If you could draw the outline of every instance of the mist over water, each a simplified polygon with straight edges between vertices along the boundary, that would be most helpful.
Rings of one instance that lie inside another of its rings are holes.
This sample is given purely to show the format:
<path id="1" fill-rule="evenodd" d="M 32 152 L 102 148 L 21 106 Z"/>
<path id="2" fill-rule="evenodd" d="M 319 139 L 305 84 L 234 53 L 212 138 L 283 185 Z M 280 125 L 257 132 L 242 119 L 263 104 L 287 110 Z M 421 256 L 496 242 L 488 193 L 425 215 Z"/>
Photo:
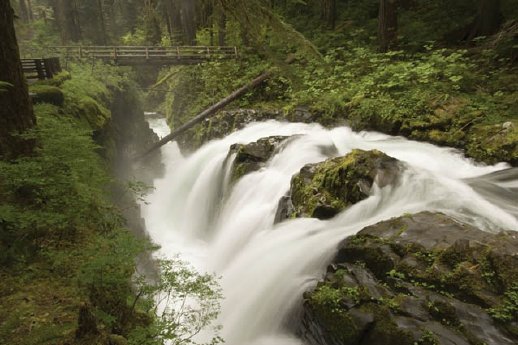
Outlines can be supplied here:
<path id="1" fill-rule="evenodd" d="M 454 150 L 371 132 L 356 133 L 345 127 L 329 130 L 317 125 L 269 121 L 253 124 L 220 140 L 210 142 L 188 157 L 183 158 L 175 142 L 161 148 L 166 171 L 164 177 L 155 181 L 155 191 L 148 199 L 149 205 L 143 207 L 147 228 L 153 241 L 160 245 L 159 256 L 172 257 L 178 254 L 199 269 L 220 274 L 225 297 L 219 322 L 223 325 L 222 336 L 229 345 L 291 345 L 302 344 L 286 326 L 300 303 L 303 293 L 322 276 L 340 241 L 367 226 L 403 214 L 424 211 L 439 211 L 487 231 L 518 230 L 518 172 L 504 164 L 489 166 L 477 165 Z M 306 164 L 323 161 L 331 156 L 343 156 L 355 148 L 366 150 L 377 149 L 405 163 L 405 168 L 397 184 L 380 189 L 375 186 L 370 197 L 354 205 L 331 220 L 297 219 L 274 225 L 274 218 L 279 199 L 289 190 L 291 177 Z M 287 142 L 263 169 L 246 175 L 233 185 L 228 184 L 232 157 L 227 158 L 230 145 L 236 143 L 247 143 L 273 135 L 296 136 Z M 150 123 L 158 134 L 169 133 L 165 121 L 155 119 Z"/>

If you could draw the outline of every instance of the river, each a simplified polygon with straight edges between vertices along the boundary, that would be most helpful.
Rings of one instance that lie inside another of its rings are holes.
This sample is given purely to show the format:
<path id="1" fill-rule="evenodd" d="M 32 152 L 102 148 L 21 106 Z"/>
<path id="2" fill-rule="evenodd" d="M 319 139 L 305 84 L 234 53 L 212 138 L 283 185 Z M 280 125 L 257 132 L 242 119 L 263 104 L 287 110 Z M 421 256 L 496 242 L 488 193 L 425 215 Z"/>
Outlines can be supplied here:
<path id="1" fill-rule="evenodd" d="M 155 181 L 155 191 L 146 200 L 150 203 L 142 209 L 151 239 L 161 246 L 157 256 L 172 257 L 178 254 L 199 269 L 220 274 L 224 297 L 219 323 L 223 326 L 222 335 L 228 345 L 289 345 L 304 344 L 291 331 L 289 325 L 301 303 L 302 293 L 321 278 L 340 241 L 367 226 L 403 214 L 424 211 L 439 211 L 488 231 L 503 229 L 518 230 L 518 207 L 515 203 L 518 189 L 518 172 L 504 164 L 489 166 L 476 164 L 455 150 L 372 132 L 357 133 L 346 127 L 327 129 L 315 124 L 285 123 L 270 121 L 253 124 L 222 139 L 209 142 L 191 155 L 183 157 L 175 143 L 169 143 L 161 149 L 166 170 L 164 177 Z M 291 177 L 306 164 L 325 160 L 332 147 L 337 155 L 344 155 L 356 148 L 366 150 L 377 149 L 403 162 L 406 167 L 398 184 L 381 189 L 374 187 L 371 196 L 328 221 L 313 219 L 296 219 L 274 225 L 274 218 L 279 199 L 288 191 Z M 273 135 L 299 135 L 274 156 L 262 170 L 244 176 L 234 185 L 229 185 L 230 158 L 226 160 L 230 144 L 247 143 Z M 151 119 L 150 124 L 161 137 L 170 132 L 163 119 Z"/>

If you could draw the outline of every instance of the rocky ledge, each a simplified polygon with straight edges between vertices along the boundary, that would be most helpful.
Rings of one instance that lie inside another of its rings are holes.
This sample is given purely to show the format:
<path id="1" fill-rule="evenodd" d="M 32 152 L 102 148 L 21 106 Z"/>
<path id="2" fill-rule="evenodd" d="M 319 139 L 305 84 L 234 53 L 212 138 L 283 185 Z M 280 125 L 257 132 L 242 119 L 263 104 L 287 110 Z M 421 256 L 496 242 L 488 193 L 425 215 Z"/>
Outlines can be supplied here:
<path id="1" fill-rule="evenodd" d="M 256 171 L 265 166 L 266 162 L 270 160 L 280 147 L 287 142 L 290 137 L 284 136 L 272 136 L 260 139 L 258 141 L 247 144 L 235 144 L 230 147 L 228 156 L 229 158 L 235 155 L 233 162 L 231 173 L 231 181 L 235 182 L 246 174 Z"/>
<path id="2" fill-rule="evenodd" d="M 304 295 L 304 309 L 301 334 L 310 344 L 327 345 L 369 345 L 380 344 L 387 345 L 440 344 L 503 345 L 518 344 L 518 236 L 516 232 L 487 233 L 438 213 L 424 212 L 393 219 L 365 228 L 356 235 L 348 238 L 339 246 L 338 254 L 328 269 L 324 280 Z"/>

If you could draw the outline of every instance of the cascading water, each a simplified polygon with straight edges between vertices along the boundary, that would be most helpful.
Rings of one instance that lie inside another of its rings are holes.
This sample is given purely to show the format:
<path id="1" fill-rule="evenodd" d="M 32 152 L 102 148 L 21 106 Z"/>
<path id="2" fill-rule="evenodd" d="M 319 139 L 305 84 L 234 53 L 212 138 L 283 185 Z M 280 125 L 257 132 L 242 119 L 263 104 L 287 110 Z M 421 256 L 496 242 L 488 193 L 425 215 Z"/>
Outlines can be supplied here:
<path id="1" fill-rule="evenodd" d="M 507 165 L 486 166 L 476 165 L 453 150 L 376 133 L 355 133 L 345 127 L 330 130 L 314 125 L 270 121 L 253 124 L 220 140 L 209 142 L 189 157 L 183 158 L 175 143 L 163 147 L 163 159 L 166 166 L 165 177 L 155 182 L 156 191 L 147 200 L 151 203 L 143 209 L 151 239 L 161 246 L 160 255 L 170 257 L 179 254 L 201 270 L 213 271 L 220 275 L 225 297 L 220 318 L 226 343 L 231 345 L 262 344 L 290 345 L 302 343 L 285 327 L 302 297 L 302 293 L 322 275 L 339 241 L 367 226 L 389 218 L 425 210 L 439 211 L 488 231 L 503 229 L 518 230 L 518 207 L 513 204 L 518 187 L 517 170 L 505 170 Z M 274 218 L 279 199 L 288 191 L 291 177 L 306 164 L 326 160 L 328 154 L 343 155 L 356 148 L 367 150 L 377 149 L 405 163 L 406 167 L 397 184 L 380 189 L 374 186 L 371 197 L 354 205 L 331 220 L 297 219 L 274 225 Z M 247 143 L 272 135 L 295 136 L 259 171 L 246 175 L 233 185 L 228 185 L 231 160 L 227 158 L 230 144 Z M 167 133 L 165 121 L 155 121 L 151 124 L 158 133 Z"/>

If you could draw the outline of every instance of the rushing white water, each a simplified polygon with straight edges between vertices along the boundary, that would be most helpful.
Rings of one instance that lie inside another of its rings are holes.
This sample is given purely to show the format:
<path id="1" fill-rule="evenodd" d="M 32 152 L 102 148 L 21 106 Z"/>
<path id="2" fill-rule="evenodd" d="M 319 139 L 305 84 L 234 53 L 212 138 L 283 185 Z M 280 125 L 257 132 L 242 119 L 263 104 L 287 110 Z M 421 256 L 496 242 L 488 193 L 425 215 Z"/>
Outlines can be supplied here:
<path id="1" fill-rule="evenodd" d="M 322 275 L 326 265 L 334 254 L 337 243 L 368 225 L 407 213 L 413 213 L 425 210 L 440 211 L 489 231 L 501 229 L 518 230 L 518 207 L 514 205 L 518 184 L 516 171 L 503 177 L 498 172 L 508 168 L 505 164 L 490 166 L 476 165 L 453 150 L 376 133 L 355 133 L 345 127 L 328 130 L 316 125 L 285 123 L 271 121 L 251 125 L 220 140 L 210 142 L 188 157 L 182 157 L 175 143 L 163 147 L 163 157 L 166 168 L 165 177 L 155 182 L 156 191 L 147 199 L 150 203 L 144 211 L 148 230 L 153 240 L 161 246 L 160 254 L 167 257 L 179 254 L 202 270 L 214 271 L 223 277 L 221 283 L 225 294 L 220 321 L 223 326 L 223 337 L 229 345 L 289 345 L 302 344 L 287 329 L 286 324 L 302 297 L 302 293 Z M 325 160 L 328 154 L 343 155 L 356 148 L 367 150 L 377 149 L 404 162 L 407 166 L 398 184 L 380 189 L 375 186 L 370 197 L 346 210 L 331 220 L 301 219 L 287 221 L 274 226 L 274 218 L 279 199 L 288 191 L 291 177 L 305 164 Z M 267 164 L 265 168 L 245 176 L 232 186 L 227 182 L 232 158 L 227 159 L 229 146 L 235 143 L 249 143 L 269 135 L 296 135 Z M 165 122 L 153 121 L 152 125 L 161 133 L 167 133 Z"/>

